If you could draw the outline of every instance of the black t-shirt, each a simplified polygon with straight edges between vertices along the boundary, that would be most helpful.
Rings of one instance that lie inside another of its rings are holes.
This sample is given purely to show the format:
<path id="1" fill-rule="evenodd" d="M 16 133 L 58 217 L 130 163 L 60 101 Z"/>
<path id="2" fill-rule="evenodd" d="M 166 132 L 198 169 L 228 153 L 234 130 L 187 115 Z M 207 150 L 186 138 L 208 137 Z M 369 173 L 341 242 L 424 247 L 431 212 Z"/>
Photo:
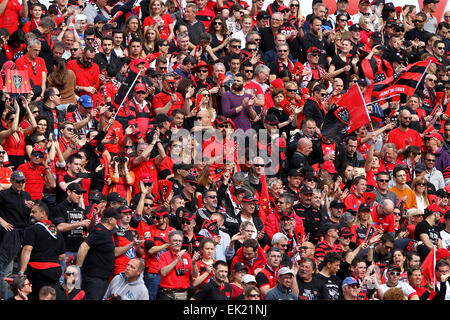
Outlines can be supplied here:
<path id="1" fill-rule="evenodd" d="M 70 224 L 79 222 L 86 219 L 86 214 L 84 210 L 76 204 L 71 203 L 66 199 L 54 207 L 52 211 L 51 221 L 57 226 L 62 223 L 68 223 Z M 75 229 L 62 233 L 64 238 L 67 250 L 70 251 L 77 252 L 81 244 L 84 240 L 84 233 L 83 226 Z"/>
<path id="2" fill-rule="evenodd" d="M 29 262 L 47 262 L 60 263 L 58 256 L 65 253 L 65 247 L 64 240 L 61 233 L 56 228 L 56 226 L 47 224 L 43 221 L 40 221 L 24 230 L 24 246 L 29 245 L 33 247 Z M 42 224 L 49 225 L 46 227 Z"/>
<path id="3" fill-rule="evenodd" d="M 304 282 L 297 274 L 297 280 L 299 292 L 299 300 L 329 300 L 328 291 L 323 281 L 318 279 L 313 276 L 312 280 L 309 282 Z"/>
<path id="4" fill-rule="evenodd" d="M 327 277 L 319 273 L 315 275 L 315 277 L 324 283 L 328 291 L 328 293 L 330 300 L 340 300 L 343 298 L 343 294 L 341 289 L 341 285 L 342 281 L 335 275 L 331 275 L 331 277 Z"/>
<path id="5" fill-rule="evenodd" d="M 31 197 L 29 193 L 23 190 L 20 194 L 14 191 L 11 186 L 11 188 L 1 191 L 0 192 L 0 216 L 7 222 L 11 224 L 16 228 L 24 228 L 29 225 L 30 219 L 30 210 L 25 204 L 25 200 L 31 200 Z"/>
<path id="6" fill-rule="evenodd" d="M 432 226 L 425 220 L 416 225 L 414 232 L 414 240 L 421 241 L 420 239 L 420 235 L 422 234 L 426 234 L 428 235 L 431 242 L 436 247 L 440 238 L 440 235 L 437 227 L 433 226 Z M 429 251 L 429 249 L 426 245 L 422 243 L 417 248 L 417 250 L 420 255 L 422 261 L 424 260 L 427 255 Z"/>
<path id="7" fill-rule="evenodd" d="M 94 227 L 85 241 L 90 247 L 82 267 L 82 273 L 87 276 L 105 279 L 108 279 L 112 272 L 113 272 L 115 259 L 114 250 L 113 234 L 112 230 L 107 229 L 103 224 L 99 223 Z"/>
<path id="8" fill-rule="evenodd" d="M 213 280 L 210 281 L 210 282 L 200 287 L 200 288 L 193 296 L 194 299 L 199 300 L 230 300 L 231 298 L 232 287 L 229 283 L 225 283 L 222 287 Z"/>

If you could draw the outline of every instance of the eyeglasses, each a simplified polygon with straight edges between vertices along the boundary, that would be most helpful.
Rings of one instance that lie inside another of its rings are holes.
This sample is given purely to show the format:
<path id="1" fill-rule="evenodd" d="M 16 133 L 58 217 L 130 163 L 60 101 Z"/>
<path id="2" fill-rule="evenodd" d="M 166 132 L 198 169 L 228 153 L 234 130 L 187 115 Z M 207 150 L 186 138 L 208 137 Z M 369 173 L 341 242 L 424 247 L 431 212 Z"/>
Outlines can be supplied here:
<path id="1" fill-rule="evenodd" d="M 393 276 L 395 275 L 396 276 L 400 276 L 401 272 L 395 271 L 390 271 L 389 274 Z"/>
<path id="2" fill-rule="evenodd" d="M 254 233 L 254 230 L 243 230 L 244 232 L 253 233 Z"/>
<path id="3" fill-rule="evenodd" d="M 250 294 L 246 296 L 248 297 L 255 298 L 261 296 L 257 294 Z"/>
<path id="4" fill-rule="evenodd" d="M 339 19 L 339 21 L 343 22 L 347 22 L 349 20 L 345 19 Z"/>
<path id="5" fill-rule="evenodd" d="M 33 152 L 32 155 L 34 157 L 40 157 L 38 158 L 42 159 L 44 158 L 44 154 L 40 152 Z"/>
<path id="6" fill-rule="evenodd" d="M 305 250 L 312 249 L 312 248 L 305 246 L 301 246 L 300 248 L 299 246 L 299 250 Z"/>

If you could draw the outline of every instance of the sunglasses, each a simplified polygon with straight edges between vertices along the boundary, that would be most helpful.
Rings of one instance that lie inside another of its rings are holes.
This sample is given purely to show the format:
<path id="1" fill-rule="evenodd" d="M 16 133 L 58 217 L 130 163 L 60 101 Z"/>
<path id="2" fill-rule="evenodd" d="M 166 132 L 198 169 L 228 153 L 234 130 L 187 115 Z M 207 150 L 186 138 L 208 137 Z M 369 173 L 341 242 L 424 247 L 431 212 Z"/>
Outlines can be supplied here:
<path id="1" fill-rule="evenodd" d="M 238 45 L 233 45 L 230 47 L 235 48 L 239 48 L 242 46 Z"/>
<path id="2" fill-rule="evenodd" d="M 389 179 L 379 179 L 376 181 L 380 182 L 385 183 L 389 182 Z"/>
<path id="3" fill-rule="evenodd" d="M 285 89 L 289 92 L 297 92 L 297 89 Z"/>
<path id="4" fill-rule="evenodd" d="M 350 239 L 351 237 L 351 235 L 346 235 L 348 236 L 342 236 L 343 239 Z"/>
<path id="5" fill-rule="evenodd" d="M 200 69 L 202 70 L 197 70 L 197 72 L 202 73 L 208 73 L 208 70 L 206 69 Z"/>
<path id="6" fill-rule="evenodd" d="M 75 272 L 65 272 L 66 275 L 70 276 L 75 274 Z"/>
<path id="7" fill-rule="evenodd" d="M 143 91 L 137 91 L 136 94 L 144 94 L 147 92 Z"/>
<path id="8" fill-rule="evenodd" d="M 434 159 L 424 159 L 427 161 L 432 162 L 436 162 L 436 160 Z"/>
<path id="9" fill-rule="evenodd" d="M 264 167 L 264 164 L 254 164 L 255 167 Z"/>
<path id="10" fill-rule="evenodd" d="M 145 202 L 144 207 L 150 207 L 154 204 L 150 203 L 146 203 Z"/>
<path id="11" fill-rule="evenodd" d="M 32 155 L 34 157 L 40 157 L 38 158 L 42 159 L 44 158 L 44 154 L 39 152 L 33 152 Z"/>
<path id="12" fill-rule="evenodd" d="M 396 271 L 392 271 L 388 273 L 393 276 L 395 275 L 396 276 L 400 276 L 401 272 Z"/>
<path id="13" fill-rule="evenodd" d="M 246 296 L 249 297 L 255 298 L 261 296 L 257 294 L 250 294 Z"/>
<path id="14" fill-rule="evenodd" d="M 215 199 L 218 197 L 215 195 L 211 195 L 207 197 L 211 199 Z"/>
<path id="15" fill-rule="evenodd" d="M 151 218 L 154 220 L 162 220 L 163 218 L 164 217 L 154 216 Z"/>
<path id="16" fill-rule="evenodd" d="M 25 180 L 19 180 L 21 181 L 13 180 L 14 181 L 16 182 L 14 183 L 20 184 L 24 184 L 25 182 Z"/>
<path id="17" fill-rule="evenodd" d="M 424 186 L 427 184 L 425 183 L 417 183 L 418 186 Z"/>
<path id="18" fill-rule="evenodd" d="M 278 50 L 278 52 L 283 53 L 285 53 L 289 51 L 287 50 Z"/>
<path id="19" fill-rule="evenodd" d="M 191 223 L 191 221 L 185 220 L 184 219 L 181 223 L 182 225 L 186 224 L 184 225 L 190 225 Z"/>
<path id="20" fill-rule="evenodd" d="M 414 20 L 414 23 L 422 23 L 425 21 L 423 20 Z"/>
<path id="21" fill-rule="evenodd" d="M 6 151 L 0 151 L 0 155 L 5 155 L 6 153 Z"/>
<path id="22" fill-rule="evenodd" d="M 288 13 L 291 11 L 287 10 L 282 10 L 281 13 Z"/>
<path id="23" fill-rule="evenodd" d="M 352 288 L 355 289 L 361 288 L 360 287 L 360 285 L 355 283 L 355 284 L 348 285 Z"/>
<path id="24" fill-rule="evenodd" d="M 217 126 L 220 128 L 230 128 L 230 126 L 228 125 L 221 124 Z"/>
<path id="25" fill-rule="evenodd" d="M 222 22 L 216 22 L 218 21 L 214 22 L 214 25 L 222 25 Z"/>
<path id="26" fill-rule="evenodd" d="M 291 4 L 290 7 L 299 7 L 299 4 Z"/>

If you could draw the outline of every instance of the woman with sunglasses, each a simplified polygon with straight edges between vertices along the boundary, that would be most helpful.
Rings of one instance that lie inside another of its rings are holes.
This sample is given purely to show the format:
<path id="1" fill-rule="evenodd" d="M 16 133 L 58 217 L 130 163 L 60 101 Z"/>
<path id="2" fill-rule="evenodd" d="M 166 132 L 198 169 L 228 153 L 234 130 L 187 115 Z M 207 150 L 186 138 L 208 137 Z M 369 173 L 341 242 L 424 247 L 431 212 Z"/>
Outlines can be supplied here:
<path id="1" fill-rule="evenodd" d="M 293 25 L 298 26 L 299 26 L 299 24 L 304 22 L 305 18 L 303 17 L 299 1 L 297 0 L 291 0 L 289 4 L 290 13 L 291 15 L 289 19 L 289 21 L 293 23 Z M 303 29 L 300 26 L 299 31 Z"/>
<path id="2" fill-rule="evenodd" d="M 406 256 L 405 252 L 401 249 L 394 249 L 392 253 L 390 261 L 390 264 L 396 265 L 400 267 L 400 270 L 399 281 L 407 282 L 408 281 L 408 277 L 406 267 Z M 387 267 L 384 272 L 383 277 L 386 281 L 387 279 L 387 272 L 388 274 Z"/>
<path id="3" fill-rule="evenodd" d="M 226 24 L 225 20 L 220 14 L 214 17 L 209 26 L 208 31 L 212 35 L 211 44 L 212 52 L 219 58 L 224 57 L 227 53 L 227 47 L 230 40 L 230 36 L 228 34 L 227 24 Z"/>
<path id="4" fill-rule="evenodd" d="M 32 293 L 32 285 L 25 275 L 15 275 L 10 285 L 10 288 L 13 294 L 13 296 L 7 300 L 29 300 L 32 298 L 28 296 Z"/>
<path id="5" fill-rule="evenodd" d="M 427 187 L 427 180 L 423 177 L 417 177 L 412 181 L 411 185 L 411 189 L 416 193 L 417 208 L 421 214 L 423 214 L 425 210 L 425 208 L 429 206 L 430 205 L 430 201 L 428 196 Z"/>
<path id="6" fill-rule="evenodd" d="M 149 5 L 149 16 L 144 19 L 143 24 L 144 27 L 153 25 L 156 26 L 159 32 L 161 39 L 166 39 L 170 41 L 174 36 L 174 21 L 170 14 L 164 13 L 165 9 L 164 4 L 161 0 L 152 0 Z"/>
<path id="7" fill-rule="evenodd" d="M 31 111 L 28 105 L 28 101 L 22 96 L 21 102 L 26 111 L 32 125 L 25 129 L 19 128 L 20 116 L 20 108 L 17 100 L 14 100 L 14 111 L 9 111 L 6 115 L 6 126 L 5 130 L 0 131 L 0 143 L 8 154 L 9 164 L 15 169 L 21 164 L 25 163 L 25 138 L 31 134 L 36 128 L 37 124 Z"/>

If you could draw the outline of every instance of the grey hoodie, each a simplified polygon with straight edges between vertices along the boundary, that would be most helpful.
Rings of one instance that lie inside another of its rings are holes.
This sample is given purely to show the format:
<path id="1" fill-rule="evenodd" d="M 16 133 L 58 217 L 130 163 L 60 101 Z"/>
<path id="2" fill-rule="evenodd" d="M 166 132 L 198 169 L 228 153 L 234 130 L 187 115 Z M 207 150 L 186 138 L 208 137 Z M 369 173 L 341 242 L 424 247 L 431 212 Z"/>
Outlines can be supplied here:
<path id="1" fill-rule="evenodd" d="M 114 277 L 111 281 L 105 294 L 102 300 L 106 300 L 113 295 L 120 296 L 122 300 L 149 300 L 148 290 L 143 280 L 143 274 L 141 274 L 137 280 L 132 282 L 127 282 L 124 271 Z"/>

